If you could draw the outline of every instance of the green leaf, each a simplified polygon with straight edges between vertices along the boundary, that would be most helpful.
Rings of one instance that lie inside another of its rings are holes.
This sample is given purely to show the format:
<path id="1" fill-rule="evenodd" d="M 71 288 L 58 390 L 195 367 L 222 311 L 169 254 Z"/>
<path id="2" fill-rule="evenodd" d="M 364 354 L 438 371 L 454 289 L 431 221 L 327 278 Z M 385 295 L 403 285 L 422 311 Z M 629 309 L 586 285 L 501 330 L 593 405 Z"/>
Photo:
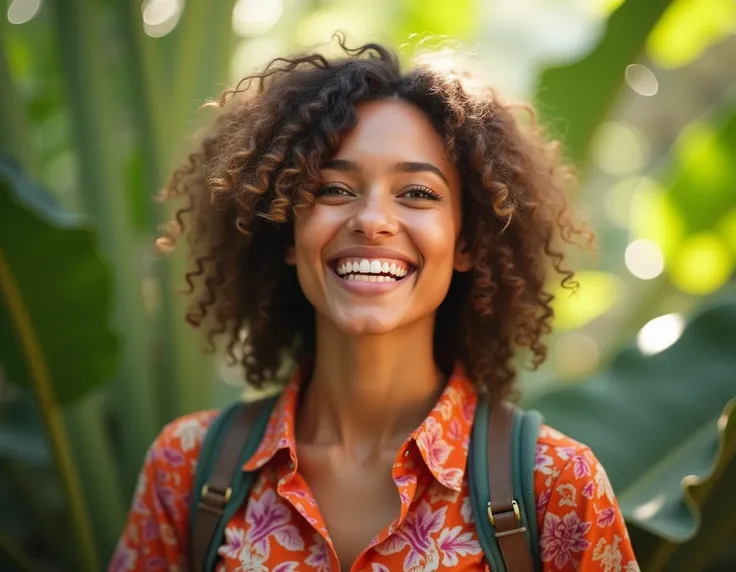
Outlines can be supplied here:
<path id="1" fill-rule="evenodd" d="M 543 72 L 538 89 L 537 106 L 546 122 L 554 128 L 564 121 L 564 128 L 553 130 L 556 137 L 561 137 L 571 158 L 581 167 L 586 163 L 592 137 L 613 103 L 623 82 L 626 66 L 635 62 L 642 50 L 649 34 L 672 0 L 655 0 L 643 1 L 627 0 L 610 17 L 606 31 L 598 45 L 583 59 L 572 64 L 548 69 Z"/>
<path id="2" fill-rule="evenodd" d="M 0 306 L 0 357 L 7 379 L 22 386 L 31 386 L 28 358 L 21 350 L 21 327 L 12 317 L 15 305 L 21 305 L 29 317 L 32 334 L 38 341 L 40 353 L 34 357 L 43 360 L 45 368 L 49 371 L 53 394 L 60 403 L 68 403 L 109 379 L 115 371 L 119 341 L 109 327 L 111 307 L 111 285 L 107 268 L 100 258 L 95 237 L 87 224 L 79 217 L 59 210 L 53 198 L 24 176 L 17 165 L 8 158 L 0 158 L 0 256 L 8 279 L 14 282 L 19 296 L 15 297 L 2 280 Z"/>
<path id="3" fill-rule="evenodd" d="M 725 405 L 734 397 L 736 362 L 733 341 L 736 337 L 736 296 L 726 300 L 713 301 L 694 317 L 676 343 L 658 354 L 646 356 L 633 347 L 626 348 L 612 362 L 609 367 L 584 384 L 546 394 L 527 404 L 542 412 L 550 425 L 588 444 L 606 467 L 627 521 L 660 537 L 679 543 L 693 538 L 699 526 L 700 489 L 691 490 L 692 476 L 709 479 L 715 463 L 733 463 L 733 435 L 729 432 L 726 447 L 717 426 Z M 718 468 L 712 478 L 717 480 L 722 473 Z"/>
<path id="4" fill-rule="evenodd" d="M 17 165 L 10 158 L 0 157 L 0 329 L 0 361 L 9 380 L 32 387 L 53 453 L 55 462 L 63 487 L 77 544 L 76 549 L 82 570 L 93 572 L 100 567 L 83 495 L 67 432 L 62 417 L 61 403 L 73 401 L 110 377 L 115 370 L 118 347 L 117 337 L 110 331 L 108 320 L 111 312 L 110 282 L 106 267 L 98 257 L 96 239 L 80 218 L 61 211 L 50 196 L 24 176 Z"/>

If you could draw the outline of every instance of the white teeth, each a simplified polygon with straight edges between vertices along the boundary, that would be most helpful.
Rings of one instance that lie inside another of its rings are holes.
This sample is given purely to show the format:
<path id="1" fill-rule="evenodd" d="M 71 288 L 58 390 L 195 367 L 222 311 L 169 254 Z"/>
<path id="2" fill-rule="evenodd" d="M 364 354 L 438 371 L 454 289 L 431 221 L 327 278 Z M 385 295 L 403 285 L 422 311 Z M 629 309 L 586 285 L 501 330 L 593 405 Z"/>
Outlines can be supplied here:
<path id="1" fill-rule="evenodd" d="M 392 263 L 388 270 L 384 271 L 393 275 L 396 275 L 396 264 L 394 263 Z"/>
<path id="2" fill-rule="evenodd" d="M 381 272 L 385 274 L 388 273 L 390 268 L 387 262 L 384 262 L 382 266 L 381 267 Z"/>
<path id="3" fill-rule="evenodd" d="M 381 283 L 385 281 L 385 277 L 381 275 L 380 274 L 377 278 L 377 282 Z"/>
<path id="4" fill-rule="evenodd" d="M 382 266 L 379 260 L 372 260 L 370 264 L 370 272 L 373 274 L 378 274 L 381 272 Z"/>
<path id="5" fill-rule="evenodd" d="M 360 263 L 359 268 L 359 272 L 362 273 L 369 273 L 371 265 L 369 261 L 364 259 Z"/>
<path id="6" fill-rule="evenodd" d="M 353 274 L 351 274 L 347 276 L 348 281 L 349 280 L 353 280 L 354 282 L 355 278 L 355 275 Z"/>
<path id="7" fill-rule="evenodd" d="M 346 279 L 354 280 L 358 279 L 360 274 L 367 275 L 372 275 L 375 277 L 382 274 L 391 276 L 382 276 L 383 280 L 373 280 L 367 279 L 364 281 L 376 281 L 381 282 L 394 281 L 407 275 L 409 270 L 405 267 L 399 266 L 394 262 L 390 263 L 377 260 L 370 260 L 365 259 L 358 261 L 349 261 L 340 263 L 336 269 L 337 274 Z M 356 275 L 351 278 L 352 273 Z"/>

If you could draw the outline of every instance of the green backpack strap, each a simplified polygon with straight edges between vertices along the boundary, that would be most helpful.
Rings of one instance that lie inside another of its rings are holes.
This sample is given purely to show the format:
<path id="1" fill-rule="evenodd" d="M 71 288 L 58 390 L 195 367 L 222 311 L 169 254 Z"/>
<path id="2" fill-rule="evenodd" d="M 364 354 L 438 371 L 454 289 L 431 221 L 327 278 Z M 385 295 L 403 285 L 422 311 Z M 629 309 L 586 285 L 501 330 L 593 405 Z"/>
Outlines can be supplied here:
<path id="1" fill-rule="evenodd" d="M 249 403 L 237 402 L 222 410 L 209 428 L 200 451 L 190 503 L 190 572 L 213 572 L 218 557 L 217 551 L 222 542 L 226 524 L 246 499 L 254 480 L 255 473 L 242 471 L 243 465 L 255 452 L 263 437 L 274 405 L 277 398 L 273 397 Z"/>
<path id="2" fill-rule="evenodd" d="M 481 546 L 492 572 L 540 572 L 541 566 L 536 516 L 536 502 L 534 486 L 534 473 L 537 441 L 542 418 L 537 411 L 522 411 L 505 401 L 491 408 L 487 400 L 480 400 L 477 406 L 469 453 L 469 480 L 471 503 Z"/>

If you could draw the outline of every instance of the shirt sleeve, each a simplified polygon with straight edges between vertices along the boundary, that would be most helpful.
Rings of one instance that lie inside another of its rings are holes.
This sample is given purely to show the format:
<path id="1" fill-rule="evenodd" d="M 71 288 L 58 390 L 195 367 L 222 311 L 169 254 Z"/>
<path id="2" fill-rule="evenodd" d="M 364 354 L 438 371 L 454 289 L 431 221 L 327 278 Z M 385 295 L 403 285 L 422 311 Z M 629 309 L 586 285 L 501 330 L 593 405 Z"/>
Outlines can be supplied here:
<path id="1" fill-rule="evenodd" d="M 153 570 L 182 571 L 187 570 L 189 505 L 196 461 L 209 417 L 203 414 L 195 414 L 175 421 L 163 429 L 149 449 L 142 468 L 124 529 L 108 568 L 108 572 L 141 572 Z"/>
<path id="2" fill-rule="evenodd" d="M 557 455 L 564 464 L 541 501 L 546 504 L 540 530 L 540 550 L 544 572 L 558 572 L 620 570 L 624 572 L 640 572 L 638 567 L 626 527 L 611 485 L 603 467 L 588 447 L 581 445 L 575 448 L 558 447 L 548 452 L 553 455 Z"/>

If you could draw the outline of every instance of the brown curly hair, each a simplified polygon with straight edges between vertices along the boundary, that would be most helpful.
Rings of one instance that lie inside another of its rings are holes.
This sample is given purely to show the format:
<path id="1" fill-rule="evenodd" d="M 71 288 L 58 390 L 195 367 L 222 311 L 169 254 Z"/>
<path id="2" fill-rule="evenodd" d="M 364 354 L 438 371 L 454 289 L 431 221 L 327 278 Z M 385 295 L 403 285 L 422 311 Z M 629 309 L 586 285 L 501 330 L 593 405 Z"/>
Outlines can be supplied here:
<path id="1" fill-rule="evenodd" d="M 469 89 L 467 74 L 441 71 L 422 63 L 403 73 L 396 53 L 374 42 L 351 50 L 339 39 L 346 56 L 331 60 L 317 53 L 275 59 L 259 73 L 247 77 L 209 104 L 222 110 L 211 131 L 175 172 L 164 192 L 165 197 L 184 196 L 189 202 L 177 212 L 158 248 L 169 250 L 182 232 L 188 234 L 192 266 L 186 274 L 187 289 L 194 299 L 186 317 L 191 325 L 203 328 L 212 349 L 223 338 L 230 358 L 244 367 L 246 381 L 256 387 L 284 376 L 284 367 L 309 359 L 314 347 L 314 310 L 302 292 L 294 268 L 284 263 L 286 250 L 293 242 L 293 215 L 296 205 L 309 203 L 320 184 L 320 166 L 337 152 L 342 135 L 356 125 L 356 106 L 365 101 L 397 96 L 423 109 L 446 144 L 446 150 L 455 163 L 462 179 L 462 233 L 472 254 L 473 271 L 454 275 L 446 298 L 437 310 L 435 341 L 437 363 L 446 371 L 459 361 L 480 390 L 499 398 L 509 394 L 516 372 L 513 356 L 516 349 L 531 350 L 531 365 L 536 368 L 548 355 L 542 338 L 551 330 L 553 294 L 547 289 L 550 273 L 557 272 L 564 287 L 575 288 L 572 271 L 563 267 L 563 242 L 592 245 L 592 233 L 572 219 L 565 194 L 575 179 L 572 169 L 561 162 L 559 143 L 546 141 L 530 107 L 504 104 L 490 88 Z M 524 121 L 516 111 L 526 111 Z"/>

